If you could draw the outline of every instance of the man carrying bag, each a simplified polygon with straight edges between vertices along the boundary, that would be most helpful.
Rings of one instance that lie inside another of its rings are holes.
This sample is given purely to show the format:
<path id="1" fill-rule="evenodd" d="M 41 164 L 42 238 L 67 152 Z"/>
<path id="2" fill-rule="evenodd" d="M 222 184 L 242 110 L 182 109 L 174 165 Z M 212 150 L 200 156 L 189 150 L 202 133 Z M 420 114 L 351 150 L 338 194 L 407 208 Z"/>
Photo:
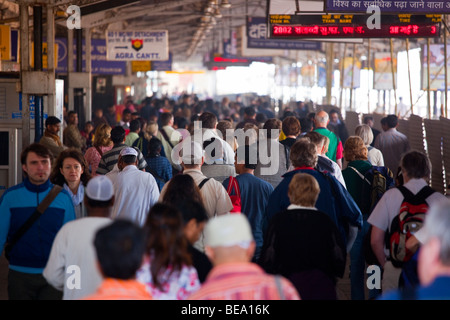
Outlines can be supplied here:
<path id="1" fill-rule="evenodd" d="M 54 300 L 61 299 L 62 293 L 50 286 L 42 275 L 43 270 L 47 262 L 52 244 L 57 232 L 67 222 L 75 219 L 75 213 L 71 198 L 66 190 L 53 189 L 53 185 L 49 180 L 51 169 L 51 155 L 49 150 L 41 144 L 35 143 L 25 148 L 21 155 L 21 162 L 25 177 L 23 182 L 6 190 L 0 200 L 0 248 L 6 243 L 5 252 L 9 261 L 8 286 L 9 300 Z M 53 194 L 54 200 L 50 198 L 49 194 Z"/>

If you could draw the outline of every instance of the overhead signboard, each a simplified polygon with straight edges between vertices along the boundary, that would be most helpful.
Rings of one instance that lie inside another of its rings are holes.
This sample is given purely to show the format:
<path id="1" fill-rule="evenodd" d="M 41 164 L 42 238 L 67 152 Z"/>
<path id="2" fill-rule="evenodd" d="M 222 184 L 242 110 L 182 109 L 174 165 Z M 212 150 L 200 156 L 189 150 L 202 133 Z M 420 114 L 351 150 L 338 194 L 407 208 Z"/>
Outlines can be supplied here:
<path id="1" fill-rule="evenodd" d="M 321 43 L 316 41 L 301 41 L 283 40 L 279 40 L 269 39 L 267 36 L 267 21 L 266 17 L 249 17 L 247 23 L 247 48 L 271 49 L 294 50 L 321 50 Z"/>
<path id="2" fill-rule="evenodd" d="M 1 60 L 11 60 L 11 30 L 10 26 L 6 25 L 0 25 L 0 46 Z"/>
<path id="3" fill-rule="evenodd" d="M 109 30 L 106 32 L 107 48 L 107 60 L 125 61 L 140 60 L 163 61 L 169 59 L 168 40 L 168 30 L 134 31 L 117 31 Z"/>
<path id="4" fill-rule="evenodd" d="M 126 72 L 126 61 L 108 61 L 106 58 L 106 43 L 105 39 L 91 39 L 91 73 L 94 74 L 124 75 Z M 56 73 L 68 73 L 68 47 L 66 38 L 56 38 L 54 43 L 58 44 L 58 64 L 56 69 Z M 83 38 L 82 43 L 82 53 L 83 57 L 82 61 L 83 65 L 81 70 L 85 73 L 86 55 L 86 46 Z M 76 42 L 74 39 L 73 54 L 73 58 L 74 68 L 76 68 Z"/>
<path id="5" fill-rule="evenodd" d="M 408 13 L 419 14 L 432 13 L 441 14 L 450 13 L 450 2 L 442 0 L 438 1 L 434 0 L 405 0 L 401 1 L 397 0 L 391 0 L 359 1 L 351 0 L 347 1 L 337 0 L 325 0 L 325 11 L 329 13 L 358 13 L 367 12 L 368 8 L 372 6 L 375 6 L 379 8 L 381 13 Z"/>
<path id="6" fill-rule="evenodd" d="M 271 26 L 270 17 L 273 17 L 277 20 L 282 20 L 276 23 L 291 23 L 283 18 L 298 15 L 302 17 L 306 15 L 325 15 L 324 6 L 324 1 L 304 1 L 282 0 L 269 0 L 268 8 L 269 7 L 268 13 L 269 21 L 267 21 L 267 36 L 271 41 L 278 40 L 290 40 L 289 46 L 292 46 L 295 39 L 295 37 L 291 37 L 271 36 Z M 363 43 L 363 39 L 354 37 L 342 36 L 344 37 L 325 37 L 308 35 L 307 37 L 301 36 L 296 39 L 302 38 L 311 42 L 313 41 L 328 42 Z"/>
<path id="7" fill-rule="evenodd" d="M 152 61 L 151 68 L 152 71 L 172 71 L 172 63 L 173 61 L 172 54 L 173 53 L 169 52 L 169 58 L 168 60 L 160 61 Z"/>
<path id="8" fill-rule="evenodd" d="M 409 14 L 391 15 L 381 15 L 379 28 L 370 26 L 367 22 L 370 15 L 334 14 L 326 15 L 269 15 L 269 36 L 273 39 L 344 38 L 414 38 L 439 37 L 440 33 L 440 29 L 441 15 L 413 15 Z"/>
<path id="9" fill-rule="evenodd" d="M 131 69 L 132 73 L 142 72 L 146 72 L 151 70 L 151 61 L 131 61 Z"/>

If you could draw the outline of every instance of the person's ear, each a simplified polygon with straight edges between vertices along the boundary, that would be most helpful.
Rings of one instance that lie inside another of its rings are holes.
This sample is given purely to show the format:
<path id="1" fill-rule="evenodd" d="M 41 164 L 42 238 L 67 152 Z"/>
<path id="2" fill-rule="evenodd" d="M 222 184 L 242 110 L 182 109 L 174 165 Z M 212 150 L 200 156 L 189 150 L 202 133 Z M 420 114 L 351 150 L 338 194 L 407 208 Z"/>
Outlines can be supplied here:
<path id="1" fill-rule="evenodd" d="M 251 261 L 254 255 L 256 247 L 256 245 L 255 241 L 252 241 L 247 249 L 246 253 L 248 257 L 248 260 Z"/>
<path id="2" fill-rule="evenodd" d="M 207 246 L 205 246 L 205 253 L 208 258 L 211 262 L 212 264 L 214 260 L 215 259 L 215 255 L 214 251 L 211 247 Z"/>

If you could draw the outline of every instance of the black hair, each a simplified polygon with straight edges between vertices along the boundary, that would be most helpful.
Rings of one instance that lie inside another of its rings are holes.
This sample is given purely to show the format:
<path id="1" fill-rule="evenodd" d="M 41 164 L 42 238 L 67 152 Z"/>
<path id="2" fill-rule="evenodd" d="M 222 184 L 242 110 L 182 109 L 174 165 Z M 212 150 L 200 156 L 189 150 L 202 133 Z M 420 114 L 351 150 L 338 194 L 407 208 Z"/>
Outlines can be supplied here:
<path id="1" fill-rule="evenodd" d="M 254 107 L 252 106 L 247 106 L 249 107 L 245 107 L 244 110 L 244 114 L 246 114 L 248 116 L 254 116 L 256 113 L 256 111 Z"/>
<path id="2" fill-rule="evenodd" d="M 257 113 L 256 116 L 255 120 L 259 123 L 265 123 L 267 121 L 267 117 L 266 114 L 262 113 Z"/>
<path id="3" fill-rule="evenodd" d="M 364 125 L 365 124 L 368 124 L 369 121 L 373 121 L 374 120 L 372 116 L 365 116 L 363 120 Z"/>
<path id="4" fill-rule="evenodd" d="M 140 268 L 145 250 L 145 234 L 142 228 L 130 221 L 123 219 L 118 219 L 97 231 L 94 241 L 94 246 L 96 250 L 97 259 L 103 273 L 104 277 L 108 278 L 128 280 L 134 278 L 137 271 Z"/>
<path id="5" fill-rule="evenodd" d="M 45 124 L 46 128 L 49 125 L 55 125 L 61 123 L 61 120 L 58 118 L 54 116 L 50 116 L 46 119 Z"/>
<path id="6" fill-rule="evenodd" d="M 177 116 L 177 117 L 174 118 L 174 124 L 176 124 L 178 128 L 184 129 L 189 125 L 189 121 L 186 118 Z"/>
<path id="7" fill-rule="evenodd" d="M 139 129 L 141 128 L 141 121 L 137 119 L 135 119 L 130 122 L 130 132 L 135 132 Z"/>
<path id="8" fill-rule="evenodd" d="M 301 118 L 299 119 L 301 130 L 301 132 L 310 132 L 313 127 L 313 123 L 307 118 Z"/>
<path id="9" fill-rule="evenodd" d="M 149 157 L 155 157 L 159 155 L 163 147 L 161 140 L 155 137 L 152 137 L 149 141 L 147 146 L 148 152 L 146 156 Z"/>
<path id="10" fill-rule="evenodd" d="M 115 145 L 116 144 L 123 142 L 125 138 L 125 133 L 126 135 L 125 129 L 121 126 L 117 126 L 112 129 L 110 135 L 111 135 L 111 139 Z"/>
<path id="11" fill-rule="evenodd" d="M 123 155 L 125 156 L 121 156 L 122 161 L 126 164 L 134 164 L 136 162 L 137 158 L 136 156 L 132 155 Z"/>
<path id="12" fill-rule="evenodd" d="M 395 128 L 398 124 L 398 117 L 395 115 L 388 115 L 386 118 L 386 123 L 389 128 Z"/>
<path id="13" fill-rule="evenodd" d="M 185 199 L 175 203 L 174 204 L 181 213 L 183 218 L 184 224 L 187 224 L 190 220 L 195 219 L 196 223 L 200 223 L 208 220 L 208 216 L 206 211 L 203 205 L 199 202 L 195 200 L 189 199 Z"/>

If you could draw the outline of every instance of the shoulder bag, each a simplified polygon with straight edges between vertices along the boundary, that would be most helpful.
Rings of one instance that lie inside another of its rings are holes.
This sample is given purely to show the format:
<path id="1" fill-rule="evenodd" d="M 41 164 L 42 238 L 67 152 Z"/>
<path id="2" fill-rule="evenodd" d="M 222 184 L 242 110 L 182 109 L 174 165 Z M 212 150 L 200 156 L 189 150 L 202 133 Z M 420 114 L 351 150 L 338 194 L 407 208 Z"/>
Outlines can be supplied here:
<path id="1" fill-rule="evenodd" d="M 231 200 L 233 207 L 231 211 L 230 209 L 230 213 L 241 213 L 241 202 L 239 186 L 235 177 L 231 176 L 230 175 L 229 180 L 227 192 Z M 235 195 L 231 194 L 233 189 L 233 187 L 235 191 Z"/>

